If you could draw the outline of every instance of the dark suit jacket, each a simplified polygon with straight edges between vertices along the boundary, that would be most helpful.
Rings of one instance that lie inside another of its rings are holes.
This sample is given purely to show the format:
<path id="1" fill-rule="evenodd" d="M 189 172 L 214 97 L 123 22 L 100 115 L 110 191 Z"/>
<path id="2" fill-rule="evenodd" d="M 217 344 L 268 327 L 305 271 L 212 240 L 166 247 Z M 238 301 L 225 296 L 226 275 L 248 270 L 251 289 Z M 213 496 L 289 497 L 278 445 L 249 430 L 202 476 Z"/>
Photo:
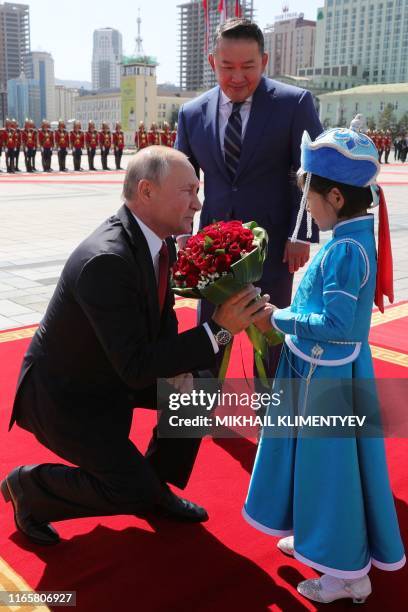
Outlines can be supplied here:
<path id="1" fill-rule="evenodd" d="M 126 206 L 122 206 L 116 215 L 110 218 L 76 248 L 66 263 L 44 318 L 35 334 L 23 362 L 10 427 L 16 419 L 18 424 L 31 431 L 47 446 L 57 451 L 67 443 L 77 445 L 76 462 L 91 432 L 107 443 L 121 432 L 127 435 L 131 420 L 131 408 L 154 403 L 156 379 L 211 366 L 215 358 L 213 347 L 205 329 L 200 327 L 178 334 L 173 295 L 169 289 L 163 313 L 160 317 L 155 274 L 147 243 L 135 219 Z M 30 377 L 30 398 L 24 391 L 26 374 Z"/>
<path id="2" fill-rule="evenodd" d="M 281 263 L 284 243 L 291 235 L 295 225 L 301 197 L 290 174 L 300 167 L 300 147 L 303 131 L 307 130 L 313 139 L 323 131 L 310 92 L 263 77 L 254 93 L 248 122 L 242 147 L 240 161 L 236 177 L 232 182 L 226 168 L 219 140 L 218 109 L 220 90 L 219 85 L 182 106 L 179 113 L 176 147 L 188 155 L 194 166 L 203 170 L 205 199 L 201 215 L 201 227 L 217 220 L 234 218 L 246 221 L 254 220 L 268 231 L 270 239 L 269 256 L 264 268 L 264 285 L 267 287 L 288 275 L 288 266 Z M 306 224 L 304 222 L 298 239 L 306 239 Z M 313 242 L 318 240 L 317 230 L 314 226 Z"/>

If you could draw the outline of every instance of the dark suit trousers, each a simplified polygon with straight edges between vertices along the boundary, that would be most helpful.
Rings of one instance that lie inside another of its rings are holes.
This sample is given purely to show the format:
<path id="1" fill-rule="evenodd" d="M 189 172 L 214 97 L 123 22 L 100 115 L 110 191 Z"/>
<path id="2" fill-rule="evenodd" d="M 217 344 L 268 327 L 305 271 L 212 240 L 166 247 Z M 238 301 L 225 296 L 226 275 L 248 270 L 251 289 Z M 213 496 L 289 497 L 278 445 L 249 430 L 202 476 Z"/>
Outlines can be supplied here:
<path id="1" fill-rule="evenodd" d="M 199 440 L 158 439 L 155 431 L 145 458 L 128 438 L 133 414 L 133 409 L 124 407 L 126 417 L 118 427 L 115 423 L 113 410 L 107 410 L 99 415 L 87 417 L 85 409 L 78 410 L 78 419 L 83 414 L 85 419 L 89 418 L 88 437 L 75 436 L 75 432 L 61 432 L 54 420 L 55 406 L 51 403 L 47 407 L 47 395 L 38 377 L 32 375 L 32 370 L 26 374 L 18 393 L 17 425 L 33 433 L 42 444 L 67 461 L 79 467 L 48 463 L 35 466 L 21 474 L 22 485 L 29 500 L 32 514 L 37 521 L 49 522 L 81 517 L 126 514 L 139 514 L 154 507 L 160 501 L 163 494 L 162 481 L 167 481 L 185 487 L 200 444 Z M 112 426 L 107 439 L 106 422 L 112 422 Z"/>

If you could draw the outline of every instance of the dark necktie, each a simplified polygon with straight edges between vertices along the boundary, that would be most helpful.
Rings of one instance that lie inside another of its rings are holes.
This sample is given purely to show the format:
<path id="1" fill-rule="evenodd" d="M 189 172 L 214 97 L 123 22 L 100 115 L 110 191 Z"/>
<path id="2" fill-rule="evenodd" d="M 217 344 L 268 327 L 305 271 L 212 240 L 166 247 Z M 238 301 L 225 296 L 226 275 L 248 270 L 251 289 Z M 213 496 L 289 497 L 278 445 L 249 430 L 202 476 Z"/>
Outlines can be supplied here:
<path id="1" fill-rule="evenodd" d="M 224 153 L 226 166 L 232 180 L 235 178 L 239 163 L 241 153 L 242 139 L 242 121 L 240 111 L 243 102 L 233 103 L 232 111 L 226 127 L 224 139 Z"/>
<path id="2" fill-rule="evenodd" d="M 165 241 L 163 241 L 159 254 L 158 281 L 158 297 L 160 312 L 161 314 L 163 309 L 166 297 L 168 285 L 169 261 L 169 254 L 167 245 Z"/>

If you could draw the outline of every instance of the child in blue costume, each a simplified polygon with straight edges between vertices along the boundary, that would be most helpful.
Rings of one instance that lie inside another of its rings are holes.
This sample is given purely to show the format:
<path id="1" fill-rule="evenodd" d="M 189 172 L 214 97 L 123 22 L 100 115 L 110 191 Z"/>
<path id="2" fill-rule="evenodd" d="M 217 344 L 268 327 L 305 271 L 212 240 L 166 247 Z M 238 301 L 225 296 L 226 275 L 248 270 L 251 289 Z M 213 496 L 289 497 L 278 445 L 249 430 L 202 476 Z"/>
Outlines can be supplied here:
<path id="1" fill-rule="evenodd" d="M 290 307 L 281 310 L 271 305 L 269 316 L 258 327 L 265 332 L 273 326 L 286 335 L 275 384 L 284 379 L 298 379 L 300 391 L 278 409 L 270 406 L 269 413 L 312 415 L 317 407 L 313 387 L 317 379 L 336 381 L 375 378 L 368 340 L 374 295 L 378 306 L 383 312 L 383 293 L 392 301 L 392 260 L 385 203 L 381 190 L 375 183 L 379 168 L 377 151 L 372 141 L 366 136 L 347 129 L 333 129 L 321 134 L 313 143 L 305 132 L 302 142 L 301 169 L 298 176 L 304 191 L 297 224 L 298 229 L 307 203 L 309 228 L 312 216 L 322 230 L 333 229 L 333 237 L 316 255 L 305 274 Z M 297 590 L 311 600 L 327 603 L 341 598 L 351 598 L 360 604 L 372 591 L 368 575 L 371 565 L 387 571 L 396 570 L 405 565 L 405 556 L 388 477 L 383 438 L 379 437 L 314 437 L 303 435 L 300 428 L 297 436 L 273 437 L 266 427 L 262 433 L 243 513 L 246 520 L 254 527 L 268 534 L 281 537 L 277 547 L 324 574 L 320 579 L 302 581 Z M 374 216 L 366 213 L 373 200 L 380 200 L 378 270 L 374 230 Z M 344 396 L 337 391 L 324 405 L 327 414 L 344 414 Z M 365 406 L 350 403 L 350 415 L 364 413 Z M 370 401 L 370 412 L 377 409 Z"/>

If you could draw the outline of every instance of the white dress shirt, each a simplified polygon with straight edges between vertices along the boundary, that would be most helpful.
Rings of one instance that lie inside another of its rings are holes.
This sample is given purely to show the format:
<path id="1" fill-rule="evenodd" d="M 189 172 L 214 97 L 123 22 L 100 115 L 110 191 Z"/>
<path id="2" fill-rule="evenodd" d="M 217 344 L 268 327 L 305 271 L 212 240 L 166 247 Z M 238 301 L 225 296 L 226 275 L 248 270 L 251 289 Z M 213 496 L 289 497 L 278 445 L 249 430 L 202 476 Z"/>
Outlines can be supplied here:
<path id="1" fill-rule="evenodd" d="M 156 283 L 158 283 L 159 271 L 159 262 L 160 250 L 164 241 L 160 238 L 145 224 L 133 213 L 132 213 L 140 228 L 147 242 L 152 259 L 156 278 Z M 219 353 L 219 347 L 208 324 L 204 323 L 203 325 L 210 339 L 215 353 Z"/>
<path id="2" fill-rule="evenodd" d="M 232 112 L 233 103 L 221 89 L 219 103 L 219 134 L 221 150 L 224 156 L 224 141 L 225 133 L 229 118 Z M 245 100 L 240 109 L 240 112 L 242 123 L 241 142 L 243 142 L 249 118 L 252 101 L 252 95 Z"/>

